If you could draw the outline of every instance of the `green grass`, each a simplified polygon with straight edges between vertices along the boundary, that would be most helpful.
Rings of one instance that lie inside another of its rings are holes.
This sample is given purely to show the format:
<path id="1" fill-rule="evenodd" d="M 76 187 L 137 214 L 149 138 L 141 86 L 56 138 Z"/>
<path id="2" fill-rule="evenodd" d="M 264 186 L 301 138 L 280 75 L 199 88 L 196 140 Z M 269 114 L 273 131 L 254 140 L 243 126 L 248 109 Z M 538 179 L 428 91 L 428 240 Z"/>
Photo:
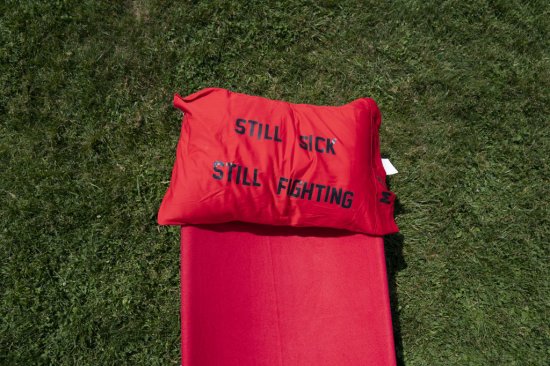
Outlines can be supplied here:
<path id="1" fill-rule="evenodd" d="M 176 228 L 157 227 L 156 213 L 170 177 L 181 114 L 171 106 L 172 93 L 189 94 L 203 87 L 214 86 L 300 103 L 339 105 L 368 95 L 378 102 L 383 114 L 382 149 L 401 172 L 389 180 L 400 201 L 397 219 L 402 234 L 386 241 L 393 297 L 398 356 L 405 365 L 547 365 L 550 358 L 549 187 L 550 117 L 550 7 L 546 1 L 500 1 L 391 2 L 287 1 L 282 4 L 236 1 L 180 2 L 10 1 L 0 3 L 0 365 L 175 365 L 179 363 L 179 234 Z"/>

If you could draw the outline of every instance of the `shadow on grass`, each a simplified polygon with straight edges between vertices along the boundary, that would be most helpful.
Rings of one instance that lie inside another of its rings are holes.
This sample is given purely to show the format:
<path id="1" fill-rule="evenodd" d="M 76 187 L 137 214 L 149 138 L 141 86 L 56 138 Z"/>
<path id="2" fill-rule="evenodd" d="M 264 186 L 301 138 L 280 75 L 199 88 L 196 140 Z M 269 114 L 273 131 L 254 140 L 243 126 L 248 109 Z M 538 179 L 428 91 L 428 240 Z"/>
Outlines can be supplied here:
<path id="1" fill-rule="evenodd" d="M 397 272 L 407 267 L 403 257 L 402 252 L 404 237 L 400 234 L 393 234 L 384 238 L 384 244 L 387 266 L 390 300 L 394 336 L 397 364 L 403 366 L 405 365 L 403 358 L 403 346 L 401 332 L 401 328 L 399 316 L 399 304 L 397 290 L 396 278 Z"/>
<path id="2" fill-rule="evenodd" d="M 403 345 L 401 333 L 401 326 L 399 316 L 399 303 L 398 298 L 396 277 L 398 272 L 405 269 L 407 266 L 403 254 L 404 236 L 400 233 L 384 236 L 384 248 L 386 261 L 392 318 L 397 365 L 404 366 L 405 364 L 403 357 Z M 404 207 L 396 197 L 394 205 L 394 217 L 406 212 Z M 389 180 L 387 178 L 387 182 L 388 189 L 391 189 Z"/>

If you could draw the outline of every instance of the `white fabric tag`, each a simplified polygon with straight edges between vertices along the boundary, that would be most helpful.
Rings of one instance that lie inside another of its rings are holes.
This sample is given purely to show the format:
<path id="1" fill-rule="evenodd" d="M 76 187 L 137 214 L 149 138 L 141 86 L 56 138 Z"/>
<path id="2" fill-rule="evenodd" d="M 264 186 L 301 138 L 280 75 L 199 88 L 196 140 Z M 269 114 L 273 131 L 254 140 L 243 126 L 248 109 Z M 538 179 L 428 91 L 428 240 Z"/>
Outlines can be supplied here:
<path id="1" fill-rule="evenodd" d="M 393 166 L 389 159 L 382 159 L 382 163 L 387 175 L 393 175 L 398 173 L 397 169 Z"/>

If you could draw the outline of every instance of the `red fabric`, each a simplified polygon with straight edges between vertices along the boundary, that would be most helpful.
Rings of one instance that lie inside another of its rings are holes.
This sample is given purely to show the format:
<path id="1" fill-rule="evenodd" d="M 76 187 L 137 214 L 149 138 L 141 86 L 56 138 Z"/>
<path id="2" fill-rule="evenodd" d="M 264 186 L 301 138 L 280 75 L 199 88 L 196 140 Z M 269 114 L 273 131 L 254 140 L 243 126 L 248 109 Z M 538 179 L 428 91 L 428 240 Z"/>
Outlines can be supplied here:
<path id="1" fill-rule="evenodd" d="M 381 162 L 378 133 L 381 121 L 380 110 L 371 98 L 360 98 L 342 106 L 318 106 L 306 104 L 296 104 L 233 92 L 219 88 L 207 88 L 183 98 L 176 94 L 173 105 L 185 112 L 170 185 L 159 210 L 158 224 L 186 225 L 241 221 L 259 224 L 341 228 L 373 235 L 384 235 L 398 231 L 393 216 L 394 195 L 385 184 L 386 175 Z"/>
<path id="2" fill-rule="evenodd" d="M 265 226 L 240 223 L 181 227 L 181 298 L 182 366 L 307 366 L 337 366 L 396 365 L 384 252 L 383 239 L 341 230 Z"/>

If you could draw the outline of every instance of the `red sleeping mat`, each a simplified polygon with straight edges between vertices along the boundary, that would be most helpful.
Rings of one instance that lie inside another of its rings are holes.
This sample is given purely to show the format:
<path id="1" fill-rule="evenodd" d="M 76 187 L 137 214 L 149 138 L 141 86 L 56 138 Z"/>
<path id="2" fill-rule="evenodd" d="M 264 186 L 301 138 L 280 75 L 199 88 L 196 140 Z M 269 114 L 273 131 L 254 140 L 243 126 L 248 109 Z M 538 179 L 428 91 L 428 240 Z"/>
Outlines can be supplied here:
<path id="1" fill-rule="evenodd" d="M 181 294 L 182 366 L 316 366 L 395 365 L 395 354 L 386 270 L 383 239 L 336 229 L 280 227 L 240 223 L 181 227 Z"/>

